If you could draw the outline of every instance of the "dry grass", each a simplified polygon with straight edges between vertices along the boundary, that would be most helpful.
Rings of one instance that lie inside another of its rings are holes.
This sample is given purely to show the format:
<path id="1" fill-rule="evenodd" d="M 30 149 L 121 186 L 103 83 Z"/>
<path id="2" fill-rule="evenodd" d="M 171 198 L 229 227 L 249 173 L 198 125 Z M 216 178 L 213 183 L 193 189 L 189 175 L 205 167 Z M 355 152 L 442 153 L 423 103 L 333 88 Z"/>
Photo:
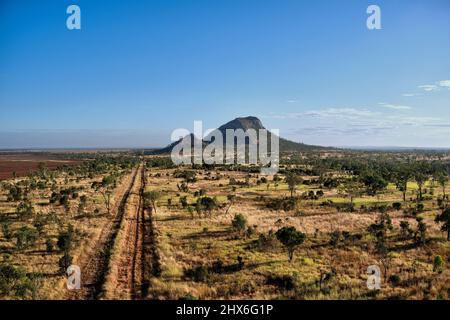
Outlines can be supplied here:
<path id="1" fill-rule="evenodd" d="M 380 299 L 395 298 L 418 299 L 449 299 L 450 273 L 447 265 L 442 273 L 433 272 L 433 258 L 440 254 L 449 264 L 450 242 L 445 241 L 434 218 L 438 210 L 431 200 L 425 203 L 425 212 L 421 214 L 428 226 L 428 244 L 414 247 L 411 240 L 398 239 L 400 221 L 408 220 L 412 228 L 416 228 L 416 220 L 400 211 L 389 211 L 395 229 L 389 235 L 388 244 L 390 248 L 388 276 L 399 275 L 400 281 L 396 284 L 383 279 L 381 291 L 376 292 L 366 289 L 367 267 L 374 264 L 382 266 L 379 255 L 374 248 L 374 241 L 366 232 L 368 226 L 377 220 L 379 214 L 361 211 L 352 213 L 338 212 L 336 208 L 320 205 L 322 201 L 331 200 L 335 203 L 348 202 L 335 190 L 326 190 L 323 199 L 301 201 L 297 210 L 288 212 L 268 210 L 264 205 L 264 199 L 285 197 L 289 195 L 287 185 L 282 182 L 256 185 L 257 176 L 252 174 L 250 187 L 233 187 L 229 185 L 230 177 L 244 182 L 247 173 L 233 171 L 197 171 L 198 182 L 190 184 L 188 193 L 179 191 L 177 185 L 182 181 L 173 177 L 174 169 L 150 169 L 147 181 L 147 190 L 158 190 L 164 195 L 158 202 L 155 224 L 158 234 L 158 246 L 162 267 L 161 277 L 151 277 L 148 298 L 159 299 L 197 298 L 202 299 Z M 79 194 L 88 196 L 87 216 L 80 216 L 75 212 L 80 198 L 71 200 L 70 213 L 65 213 L 62 206 L 48 204 L 50 189 L 33 191 L 30 195 L 36 211 L 45 214 L 55 211 L 62 225 L 50 224 L 45 227 L 45 234 L 55 240 L 60 229 L 72 224 L 76 228 L 77 241 L 73 251 L 74 264 L 92 251 L 102 229 L 111 217 L 102 214 L 105 210 L 100 197 L 90 187 L 93 180 L 101 180 L 102 176 L 77 180 L 62 174 L 57 177 L 58 185 L 66 187 L 66 178 L 72 186 L 83 187 Z M 7 241 L 0 231 L 0 262 L 22 267 L 29 273 L 43 273 L 43 279 L 37 295 L 42 299 L 60 299 L 66 296 L 65 279 L 59 272 L 58 261 L 62 254 L 59 250 L 47 254 L 43 237 L 33 247 L 24 251 L 16 251 L 14 241 Z M 284 248 L 275 240 L 268 246 L 257 246 L 259 237 L 284 226 L 293 226 L 307 235 L 307 241 L 296 250 L 294 261 L 289 262 Z M 192 217 L 179 203 L 180 196 L 186 196 L 191 205 L 196 202 L 193 192 L 205 189 L 208 196 L 215 197 L 223 207 L 213 212 L 211 217 Z M 6 202 L 5 192 L 0 190 L 0 213 L 10 218 L 13 232 L 23 225 L 31 226 L 32 221 L 19 221 L 15 219 L 15 208 L 18 203 Z M 387 192 L 378 197 L 366 197 L 355 199 L 356 206 L 399 201 L 402 195 L 390 186 Z M 113 263 L 108 272 L 105 288 L 107 298 L 128 298 L 127 293 L 115 292 L 119 273 Z M 231 230 L 231 221 L 236 213 L 245 214 L 249 226 L 256 226 L 254 233 L 246 236 Z M 333 230 L 363 235 L 358 241 L 341 241 L 335 246 L 330 244 L 330 234 Z M 127 230 L 122 224 L 110 260 L 117 261 L 123 258 L 120 246 L 126 236 Z M 206 273 L 197 279 L 187 276 L 191 270 L 201 266 L 207 269 Z M 232 193 L 236 194 L 236 200 L 226 216 L 227 196 Z M 330 280 L 324 282 L 320 289 L 318 284 L 321 274 L 332 273 Z M 301 185 L 298 191 L 318 190 L 318 186 Z M 217 272 L 211 269 L 220 259 L 223 269 Z M 413 197 L 415 185 L 409 184 L 408 198 Z M 238 257 L 242 257 L 243 265 L 239 266 Z M 92 214 L 96 208 L 100 214 Z"/>
<path id="2" fill-rule="evenodd" d="M 416 224 L 415 219 L 404 216 L 403 212 L 390 212 L 395 230 L 390 234 L 389 245 L 393 247 L 388 275 L 399 274 L 401 283 L 394 285 L 384 279 L 382 288 L 377 294 L 367 289 L 367 266 L 374 264 L 381 265 L 379 256 L 374 249 L 373 240 L 367 235 L 355 243 L 342 242 L 335 247 L 330 244 L 330 232 L 338 230 L 366 234 L 366 228 L 377 220 L 379 214 L 358 212 L 354 213 L 339 212 L 333 208 L 319 206 L 320 200 L 313 204 L 309 201 L 303 201 L 298 209 L 303 214 L 299 217 L 294 212 L 274 211 L 265 209 L 257 198 L 260 194 L 269 197 L 282 197 L 287 195 L 287 186 L 280 182 L 276 190 L 265 185 L 237 188 L 236 193 L 238 200 L 232 206 L 227 216 L 223 215 L 224 209 L 217 210 L 212 217 L 192 219 L 189 214 L 178 205 L 178 198 L 184 194 L 178 191 L 176 185 L 181 180 L 173 179 L 166 169 L 160 177 L 151 176 L 148 181 L 149 188 L 164 191 L 164 198 L 159 202 L 157 226 L 161 236 L 160 248 L 162 253 L 163 273 L 161 277 L 152 281 L 150 297 L 162 299 L 178 299 L 188 295 L 203 299 L 258 299 L 281 298 L 330 299 L 381 299 L 398 297 L 412 299 L 435 298 L 448 298 L 450 273 L 447 268 L 441 275 L 432 271 L 432 259 L 437 255 L 448 257 L 449 247 L 434 221 L 435 210 L 428 211 L 423 214 L 428 225 L 429 237 L 433 239 L 427 246 L 395 250 L 410 243 L 397 240 L 400 221 L 408 220 L 413 229 Z M 297 251 L 293 262 L 289 263 L 284 249 L 278 243 L 271 249 L 261 250 L 254 246 L 259 234 L 266 234 L 271 230 L 275 231 L 282 226 L 293 226 L 307 234 L 308 239 Z M 246 174 L 237 172 L 220 172 L 221 180 L 206 180 L 207 174 L 198 174 L 199 181 L 190 186 L 191 196 L 187 199 L 194 203 L 192 192 L 205 188 L 208 196 L 215 196 L 224 203 L 232 188 L 228 185 L 230 177 L 243 180 Z M 211 267 L 218 258 L 226 266 L 231 267 L 237 263 L 237 256 L 242 256 L 244 263 L 243 270 L 217 273 L 211 272 L 202 281 L 194 281 L 186 277 L 184 271 L 200 265 Z M 256 233 L 248 237 L 238 236 L 230 229 L 232 217 L 237 213 L 242 213 L 247 217 L 249 225 L 257 226 Z M 267 283 L 268 276 L 289 276 L 294 280 L 295 288 L 287 291 L 283 286 Z M 364 203 L 392 202 L 401 198 L 400 194 L 392 189 L 387 194 L 377 198 L 363 198 Z M 334 277 L 319 290 L 317 283 L 321 271 L 326 272 L 335 271 Z M 337 193 L 332 190 L 326 193 L 325 198 L 338 197 Z M 172 207 L 167 207 L 167 198 L 172 198 Z M 161 172 L 155 169 L 152 174 Z M 341 197 L 342 202 L 349 201 Z"/>

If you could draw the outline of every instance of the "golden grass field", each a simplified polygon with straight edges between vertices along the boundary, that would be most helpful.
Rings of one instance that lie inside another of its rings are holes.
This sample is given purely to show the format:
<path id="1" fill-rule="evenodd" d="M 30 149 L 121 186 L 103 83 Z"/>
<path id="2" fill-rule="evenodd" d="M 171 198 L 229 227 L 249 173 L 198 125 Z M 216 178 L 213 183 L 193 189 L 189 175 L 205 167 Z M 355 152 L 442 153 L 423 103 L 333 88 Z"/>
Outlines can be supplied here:
<path id="1" fill-rule="evenodd" d="M 424 211 L 420 214 L 427 226 L 427 243 L 420 246 L 413 245 L 412 240 L 399 238 L 400 221 L 408 221 L 413 230 L 417 224 L 415 218 L 405 214 L 403 210 L 388 210 L 394 228 L 388 233 L 387 243 L 390 248 L 388 255 L 382 256 L 375 251 L 373 237 L 366 232 L 367 228 L 379 218 L 379 213 L 358 209 L 362 205 L 401 202 L 402 194 L 391 185 L 379 195 L 358 197 L 354 200 L 356 208 L 355 212 L 340 212 L 336 208 L 320 205 L 328 200 L 344 204 L 350 200 L 335 189 L 324 189 L 324 195 L 318 200 L 300 200 L 295 209 L 287 211 L 268 209 L 264 204 L 267 199 L 289 197 L 289 191 L 282 175 L 276 184 L 269 176 L 266 183 L 257 183 L 260 175 L 236 171 L 195 169 L 196 181 L 189 184 L 189 190 L 182 192 L 177 186 L 183 179 L 174 177 L 177 169 L 146 168 L 141 184 L 132 179 L 137 170 L 115 168 L 120 177 L 112 194 L 112 207 L 117 207 L 126 189 L 130 188 L 131 192 L 124 208 L 124 217 L 118 224 L 117 234 L 113 234 L 111 251 L 107 254 L 101 292 L 97 297 L 101 299 L 132 299 L 133 295 L 129 288 L 130 271 L 125 270 L 129 254 L 135 254 L 136 248 L 130 248 L 133 239 L 128 239 L 134 227 L 134 215 L 139 205 L 139 188 L 143 186 L 146 191 L 158 191 L 161 195 L 154 208 L 143 213 L 143 235 L 136 228 L 136 238 L 143 242 L 137 254 L 142 258 L 140 281 L 148 283 L 148 289 L 140 291 L 140 299 L 449 299 L 450 273 L 448 268 L 450 244 L 434 219 L 439 210 L 433 199 L 440 195 L 439 187 L 433 188 L 430 180 L 426 186 L 435 191 L 432 198 L 424 201 Z M 56 216 L 59 222 L 46 224 L 33 245 L 25 249 L 18 250 L 15 238 L 7 239 L 4 232 L 0 232 L 0 265 L 8 264 L 21 269 L 28 274 L 38 274 L 28 291 L 22 295 L 2 294 L 1 299 L 56 299 L 81 298 L 66 289 L 66 275 L 61 273 L 58 264 L 63 252 L 56 247 L 49 253 L 45 246 L 49 238 L 55 243 L 59 233 L 70 225 L 74 228 L 73 264 L 89 266 L 89 261 L 95 253 L 115 213 L 107 214 L 101 195 L 90 187 L 93 181 L 101 181 L 105 174 L 78 177 L 56 170 L 55 186 L 30 191 L 28 195 L 34 209 L 33 215 Z M 296 249 L 293 261 L 289 261 L 286 251 L 277 239 L 268 235 L 284 226 L 292 226 L 306 234 L 306 241 Z M 33 229 L 35 218 L 19 219 L 15 212 L 19 201 L 7 201 L 7 191 L 3 187 L 0 192 L 0 214 L 8 221 L 13 232 L 25 225 Z M 194 206 L 200 190 L 206 196 L 215 198 L 220 205 L 209 213 L 197 214 L 182 207 L 180 198 L 186 196 L 188 205 Z M 76 186 L 78 197 L 70 199 L 68 207 L 48 203 L 52 190 Z M 383 271 L 380 290 L 370 290 L 367 286 L 367 267 L 377 264 Z M 249 231 L 240 233 L 232 229 L 232 221 L 237 213 L 246 217 Z M 330 241 L 332 233 L 337 231 L 361 236 L 357 239 L 341 237 L 335 244 Z M 445 264 L 440 273 L 433 269 L 433 261 L 437 255 L 444 257 Z M 296 195 L 311 190 L 318 191 L 320 186 L 300 184 L 297 188 Z M 408 183 L 407 199 L 415 196 L 417 187 L 416 183 Z M 161 270 L 159 274 L 150 272 L 147 264 L 153 265 L 157 257 Z M 249 186 L 230 186 L 231 177 L 239 181 L 248 180 Z M 77 211 L 82 194 L 88 198 L 82 214 Z M 3 181 L 19 185 L 27 177 Z M 231 203 L 226 197 L 235 193 L 235 200 Z M 153 228 L 155 234 L 148 238 L 149 228 Z M 415 206 L 410 200 L 404 206 Z M 397 281 L 390 280 L 394 274 Z M 304 176 L 304 180 L 315 178 Z"/>

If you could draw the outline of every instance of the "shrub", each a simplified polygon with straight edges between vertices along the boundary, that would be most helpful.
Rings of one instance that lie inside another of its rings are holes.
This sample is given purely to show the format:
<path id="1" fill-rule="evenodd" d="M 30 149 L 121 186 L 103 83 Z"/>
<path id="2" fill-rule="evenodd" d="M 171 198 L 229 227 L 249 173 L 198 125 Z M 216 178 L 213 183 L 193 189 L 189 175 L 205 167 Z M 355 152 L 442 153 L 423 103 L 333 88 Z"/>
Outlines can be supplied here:
<path id="1" fill-rule="evenodd" d="M 354 212 L 355 208 L 353 203 L 337 203 L 333 206 L 340 212 Z"/>
<path id="2" fill-rule="evenodd" d="M 212 269 L 213 272 L 218 273 L 222 273 L 224 269 L 224 265 L 223 261 L 219 258 L 213 263 L 211 270 Z"/>
<path id="3" fill-rule="evenodd" d="M 16 231 L 15 235 L 16 241 L 16 246 L 18 250 L 23 250 L 28 248 L 31 246 L 33 246 L 38 238 L 38 234 L 37 230 L 24 226 L 22 227 Z"/>
<path id="4" fill-rule="evenodd" d="M 244 266 L 244 262 L 242 257 L 241 256 L 237 256 L 237 270 L 242 270 Z"/>
<path id="5" fill-rule="evenodd" d="M 178 299 L 180 300 L 198 300 L 198 297 L 195 296 L 190 293 L 188 293 L 183 296 Z"/>
<path id="6" fill-rule="evenodd" d="M 420 244 L 425 244 L 426 240 L 427 232 L 427 225 L 423 222 L 423 218 L 422 217 L 418 217 L 416 218 L 417 224 L 416 239 L 415 239 L 417 244 L 422 245 Z"/>
<path id="7" fill-rule="evenodd" d="M 198 265 L 190 269 L 186 269 L 184 272 L 184 276 L 193 280 L 197 282 L 203 282 L 207 280 L 208 274 L 208 268 L 202 265 Z"/>
<path id="8" fill-rule="evenodd" d="M 245 232 L 245 236 L 248 238 L 249 238 L 256 233 L 257 227 L 257 225 L 253 225 L 255 226 L 248 226 Z"/>
<path id="9" fill-rule="evenodd" d="M 28 277 L 23 269 L 12 266 L 3 263 L 0 267 L 0 296 L 6 295 L 16 297 L 22 298 L 26 298 L 31 292 L 31 298 L 36 298 L 35 292 L 37 291 L 36 281 L 33 280 L 37 277 L 34 276 Z"/>
<path id="10" fill-rule="evenodd" d="M 400 224 L 400 233 L 403 238 L 407 238 L 412 235 L 413 232 L 408 221 L 401 221 Z"/>
<path id="11" fill-rule="evenodd" d="M 29 201 L 22 201 L 24 202 L 20 202 L 20 203 L 16 209 L 16 212 L 21 219 L 27 219 L 31 217 L 34 213 L 34 209 L 32 205 Z"/>
<path id="12" fill-rule="evenodd" d="M 387 212 L 388 210 L 388 206 L 386 205 L 381 205 L 378 207 L 378 211 L 383 214 Z"/>
<path id="13" fill-rule="evenodd" d="M 422 203 L 418 203 L 416 207 L 417 211 L 419 212 L 423 212 L 424 210 L 424 204 Z"/>
<path id="14" fill-rule="evenodd" d="M 283 290 L 293 290 L 295 287 L 295 280 L 292 276 L 288 275 L 276 275 L 270 274 L 272 275 L 267 276 L 266 283 L 269 285 L 274 285 Z"/>
<path id="15" fill-rule="evenodd" d="M 266 206 L 268 209 L 280 211 L 278 210 L 288 211 L 296 210 L 297 206 L 298 199 L 294 198 L 281 198 L 283 199 L 275 198 L 277 199 L 272 199 L 266 202 Z"/>
<path id="16" fill-rule="evenodd" d="M 444 272 L 443 271 L 444 266 L 444 262 L 443 258 L 439 255 L 435 257 L 433 261 L 433 272 L 440 273 Z"/>
<path id="17" fill-rule="evenodd" d="M 184 208 L 188 207 L 187 197 L 185 196 L 183 196 L 179 198 L 179 201 L 183 209 Z"/>
<path id="18" fill-rule="evenodd" d="M 245 216 L 241 214 L 236 214 L 233 220 L 232 221 L 232 227 L 235 231 L 240 232 L 240 233 L 244 231 L 247 225 L 247 220 Z"/>
<path id="19" fill-rule="evenodd" d="M 277 244 L 277 240 L 272 230 L 271 230 L 266 234 L 260 234 L 258 239 L 256 242 L 256 246 L 261 250 L 266 250 L 274 248 Z"/>
<path id="20" fill-rule="evenodd" d="M 389 277 L 389 282 L 394 286 L 398 286 L 401 280 L 399 275 L 394 274 Z"/>
<path id="21" fill-rule="evenodd" d="M 394 202 L 392 205 L 393 209 L 399 211 L 397 210 L 401 210 L 402 206 L 403 205 L 399 202 Z"/>
<path id="22" fill-rule="evenodd" d="M 5 221 L 1 222 L 1 227 L 4 238 L 8 241 L 10 241 L 13 235 L 13 234 L 10 227 L 11 227 L 11 223 L 8 221 Z"/>
<path id="23" fill-rule="evenodd" d="M 210 217 L 212 213 L 212 212 L 218 208 L 218 203 L 215 197 L 214 198 L 208 197 L 201 197 L 203 198 L 198 198 L 197 201 L 196 206 L 200 213 L 204 211 L 206 211 Z"/>
<path id="24" fill-rule="evenodd" d="M 63 251 L 68 251 L 71 249 L 74 236 L 73 228 L 70 225 L 67 231 L 65 231 L 61 232 L 58 237 L 57 244 L 58 248 Z"/>
<path id="25" fill-rule="evenodd" d="M 73 258 L 72 257 L 69 252 L 69 251 L 65 250 L 63 255 L 59 260 L 58 264 L 60 269 L 60 273 L 64 275 L 67 271 L 67 269 L 72 263 Z"/>
<path id="26" fill-rule="evenodd" d="M 330 235 L 330 245 L 335 246 L 338 244 L 341 238 L 341 234 L 340 231 L 332 231 Z"/>
<path id="27" fill-rule="evenodd" d="M 54 244 L 55 245 L 53 240 L 49 238 L 47 238 L 46 241 L 46 251 L 49 253 L 53 252 L 54 248 Z"/>
<path id="28" fill-rule="evenodd" d="M 45 215 L 41 214 L 39 214 L 34 218 L 33 225 L 39 233 L 40 234 L 42 234 L 44 230 L 45 225 L 47 224 L 47 220 Z"/>

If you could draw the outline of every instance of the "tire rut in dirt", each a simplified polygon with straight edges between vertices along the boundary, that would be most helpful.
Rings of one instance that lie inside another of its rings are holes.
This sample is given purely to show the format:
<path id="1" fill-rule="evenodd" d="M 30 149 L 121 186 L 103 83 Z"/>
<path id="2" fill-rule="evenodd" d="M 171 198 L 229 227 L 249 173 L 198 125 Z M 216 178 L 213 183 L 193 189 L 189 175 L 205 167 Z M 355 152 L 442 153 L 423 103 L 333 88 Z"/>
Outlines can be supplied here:
<path id="1" fill-rule="evenodd" d="M 116 238 L 124 216 L 125 211 L 125 207 L 127 203 L 138 173 L 138 169 L 134 169 L 130 183 L 122 196 L 120 201 L 113 209 L 116 213 L 115 217 L 103 227 L 98 241 L 92 253 L 82 260 L 85 261 L 80 263 L 82 286 L 80 290 L 69 292 L 68 299 L 73 300 L 86 300 L 99 299 L 102 292 L 103 283 L 104 283 L 109 261 L 111 254 L 111 250 Z"/>
<path id="2" fill-rule="evenodd" d="M 142 299 L 145 295 L 145 287 L 148 287 L 145 274 L 145 248 L 144 248 L 146 229 L 146 222 L 143 196 L 145 189 L 146 181 L 144 164 L 140 164 L 138 176 L 137 174 L 136 182 L 133 186 L 129 200 L 125 208 L 125 214 L 119 236 L 114 246 L 115 253 L 110 262 L 110 269 L 111 273 L 105 286 L 105 295 L 107 299 Z"/>
<path id="3" fill-rule="evenodd" d="M 139 190 L 138 208 L 136 214 L 135 237 L 132 267 L 131 292 L 131 299 L 142 299 L 145 295 L 147 289 L 144 288 L 148 287 L 145 280 L 145 251 L 144 247 L 146 230 L 145 222 L 144 194 L 146 185 L 145 166 L 143 165 L 141 170 L 141 182 Z"/>

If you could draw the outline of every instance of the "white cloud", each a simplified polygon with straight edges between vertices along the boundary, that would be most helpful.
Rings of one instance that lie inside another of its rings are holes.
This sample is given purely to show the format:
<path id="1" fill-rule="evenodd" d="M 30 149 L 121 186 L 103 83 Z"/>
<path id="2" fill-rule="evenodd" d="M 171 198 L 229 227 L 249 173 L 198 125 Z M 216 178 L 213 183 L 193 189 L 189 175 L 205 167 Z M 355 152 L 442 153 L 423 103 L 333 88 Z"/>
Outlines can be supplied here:
<path id="1" fill-rule="evenodd" d="M 441 90 L 442 88 L 450 90 L 450 80 L 440 80 L 442 81 L 438 81 L 434 84 L 430 85 L 430 84 L 426 85 L 422 85 L 418 87 L 423 90 L 429 92 L 433 92 Z"/>
<path id="2" fill-rule="evenodd" d="M 365 130 L 375 130 L 380 131 L 379 128 L 392 130 L 396 128 L 409 128 L 414 127 L 418 128 L 422 127 L 443 127 L 447 128 L 449 121 L 441 118 L 424 116 L 405 116 L 401 114 L 388 114 L 381 112 L 374 112 L 366 109 L 346 108 L 329 108 L 325 109 L 311 110 L 299 113 L 291 113 L 277 114 L 273 113 L 268 117 L 278 119 L 306 120 L 299 122 L 301 127 L 304 125 L 310 127 L 314 125 L 318 126 L 335 128 L 341 130 L 349 126 L 354 128 L 359 127 Z M 396 108 L 407 106 L 394 106 Z M 312 119 L 304 119 L 308 117 Z M 362 132 L 363 130 L 358 130 Z"/>
<path id="3" fill-rule="evenodd" d="M 299 101 L 295 99 L 294 99 L 290 99 L 285 102 L 290 103 L 295 103 Z"/>
<path id="4" fill-rule="evenodd" d="M 401 105 L 397 105 L 391 104 L 380 102 L 379 105 L 385 108 L 393 109 L 398 110 L 409 110 L 412 108 L 409 106 Z"/>
<path id="5" fill-rule="evenodd" d="M 329 108 L 321 110 L 315 110 L 307 111 L 299 115 L 307 116 L 327 118 L 355 119 L 373 116 L 375 113 L 371 111 L 365 109 L 345 108 Z"/>
<path id="6" fill-rule="evenodd" d="M 420 93 L 405 93 L 401 96 L 407 97 L 411 97 L 423 95 Z"/>
<path id="7" fill-rule="evenodd" d="M 438 91 L 440 88 L 436 85 L 422 85 L 420 86 L 419 87 L 419 88 L 424 90 L 425 91 L 429 92 Z"/>
<path id="8" fill-rule="evenodd" d="M 450 80 L 441 80 L 443 81 L 439 81 L 438 83 L 440 87 L 448 88 L 450 91 Z"/>

